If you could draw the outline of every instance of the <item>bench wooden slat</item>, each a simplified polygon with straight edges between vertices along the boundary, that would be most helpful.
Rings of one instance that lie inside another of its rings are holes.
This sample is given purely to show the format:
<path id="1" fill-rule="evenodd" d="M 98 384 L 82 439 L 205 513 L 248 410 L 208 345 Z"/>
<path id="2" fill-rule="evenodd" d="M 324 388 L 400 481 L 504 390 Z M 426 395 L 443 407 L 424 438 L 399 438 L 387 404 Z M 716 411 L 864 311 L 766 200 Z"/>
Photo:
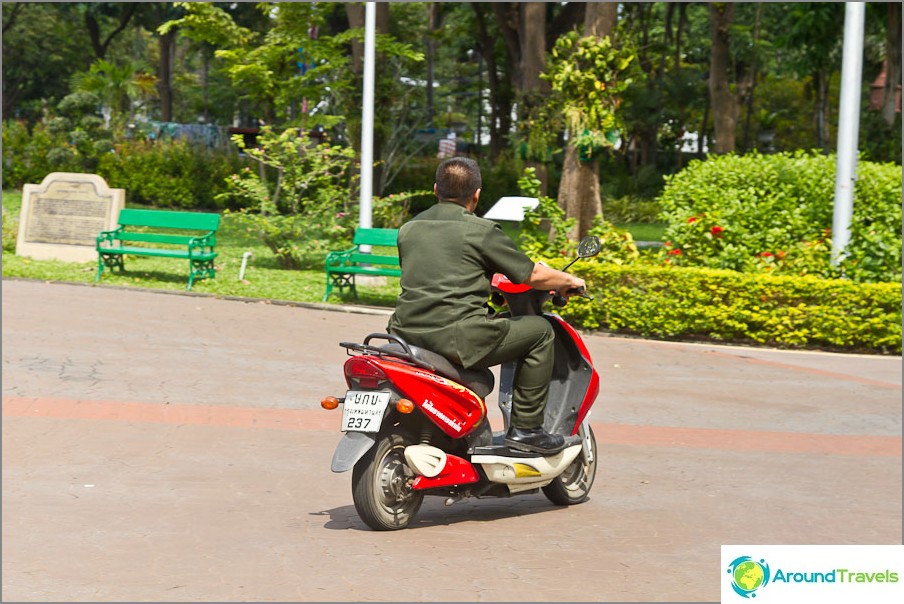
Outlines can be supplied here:
<path id="1" fill-rule="evenodd" d="M 123 226 L 135 226 L 178 229 L 213 231 L 218 230 L 221 215 L 214 213 L 182 212 L 176 211 L 129 209 L 121 209 L 119 214 L 118 223 Z"/>
<path id="2" fill-rule="evenodd" d="M 186 249 L 172 249 L 150 248 L 127 246 L 102 249 L 104 253 L 113 254 L 122 254 L 146 256 L 191 259 L 211 259 L 219 255 L 215 252 L 200 253 L 202 252 L 191 253 Z"/>
<path id="3" fill-rule="evenodd" d="M 118 238 L 123 241 L 137 241 L 155 243 L 162 243 L 187 245 L 195 237 L 184 235 L 175 235 L 164 233 L 155 233 L 129 232 L 123 231 Z"/>
<path id="4" fill-rule="evenodd" d="M 366 245 L 392 247 L 396 247 L 398 238 L 398 229 L 371 228 L 372 229 L 357 229 L 354 234 L 353 243 L 358 246 Z"/>
<path id="5" fill-rule="evenodd" d="M 348 256 L 349 262 L 360 263 L 372 263 L 399 266 L 399 260 L 398 256 L 390 256 L 371 254 L 365 254 L 354 252 Z"/>

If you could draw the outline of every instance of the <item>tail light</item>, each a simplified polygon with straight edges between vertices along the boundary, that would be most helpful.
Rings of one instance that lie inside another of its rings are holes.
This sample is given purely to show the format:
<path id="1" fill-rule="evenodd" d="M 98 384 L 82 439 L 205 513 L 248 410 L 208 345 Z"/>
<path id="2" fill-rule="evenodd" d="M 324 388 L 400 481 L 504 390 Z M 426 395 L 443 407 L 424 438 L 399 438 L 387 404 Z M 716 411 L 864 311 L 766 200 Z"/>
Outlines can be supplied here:
<path id="1" fill-rule="evenodd" d="M 379 388 L 382 382 L 388 381 L 388 378 L 384 371 L 373 361 L 367 358 L 358 356 L 350 358 L 345 364 L 344 369 L 347 382 L 350 387 L 357 387 L 367 389 L 374 389 Z"/>

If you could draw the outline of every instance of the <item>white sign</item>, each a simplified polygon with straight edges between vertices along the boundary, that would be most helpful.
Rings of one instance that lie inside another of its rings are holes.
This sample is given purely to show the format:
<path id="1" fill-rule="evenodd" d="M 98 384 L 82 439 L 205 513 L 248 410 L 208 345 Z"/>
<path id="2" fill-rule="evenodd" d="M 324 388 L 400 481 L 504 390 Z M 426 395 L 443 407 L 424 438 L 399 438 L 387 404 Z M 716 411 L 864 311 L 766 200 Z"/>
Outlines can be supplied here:
<path id="1" fill-rule="evenodd" d="M 502 220 L 519 222 L 524 219 L 524 213 L 525 209 L 534 210 L 539 204 L 538 198 L 511 196 L 507 196 L 499 199 L 482 217 L 491 220 Z"/>

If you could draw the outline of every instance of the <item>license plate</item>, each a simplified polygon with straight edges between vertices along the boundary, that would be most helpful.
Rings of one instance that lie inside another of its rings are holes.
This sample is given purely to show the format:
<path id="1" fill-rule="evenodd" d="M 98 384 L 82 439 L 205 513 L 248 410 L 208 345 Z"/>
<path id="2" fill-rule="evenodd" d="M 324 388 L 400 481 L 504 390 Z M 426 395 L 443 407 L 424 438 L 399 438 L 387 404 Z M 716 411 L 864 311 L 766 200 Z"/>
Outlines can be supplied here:
<path id="1" fill-rule="evenodd" d="M 375 391 L 348 391 L 343 406 L 342 424 L 341 431 L 377 432 L 380 428 L 385 410 L 390 401 L 390 393 Z"/>

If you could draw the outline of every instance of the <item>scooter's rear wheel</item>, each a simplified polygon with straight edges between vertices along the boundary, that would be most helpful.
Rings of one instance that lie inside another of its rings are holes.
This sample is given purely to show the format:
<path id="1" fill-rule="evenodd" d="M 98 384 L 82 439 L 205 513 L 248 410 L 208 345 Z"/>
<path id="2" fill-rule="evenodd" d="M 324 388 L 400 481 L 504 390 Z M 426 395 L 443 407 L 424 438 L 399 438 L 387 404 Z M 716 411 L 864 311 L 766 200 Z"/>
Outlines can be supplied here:
<path id="1" fill-rule="evenodd" d="M 388 434 L 380 438 L 377 442 L 354 466 L 352 477 L 352 491 L 354 504 L 359 517 L 373 530 L 394 530 L 406 528 L 421 506 L 423 499 L 423 493 L 413 491 L 410 486 L 416 476 L 406 462 L 404 455 L 404 449 L 415 442 L 402 434 Z"/>
<path id="2" fill-rule="evenodd" d="M 588 423 L 586 427 L 586 439 L 590 452 L 589 458 L 584 450 L 565 471 L 546 486 L 542 487 L 543 492 L 550 501 L 558 505 L 573 505 L 586 501 L 594 481 L 598 456 L 595 436 Z"/>

